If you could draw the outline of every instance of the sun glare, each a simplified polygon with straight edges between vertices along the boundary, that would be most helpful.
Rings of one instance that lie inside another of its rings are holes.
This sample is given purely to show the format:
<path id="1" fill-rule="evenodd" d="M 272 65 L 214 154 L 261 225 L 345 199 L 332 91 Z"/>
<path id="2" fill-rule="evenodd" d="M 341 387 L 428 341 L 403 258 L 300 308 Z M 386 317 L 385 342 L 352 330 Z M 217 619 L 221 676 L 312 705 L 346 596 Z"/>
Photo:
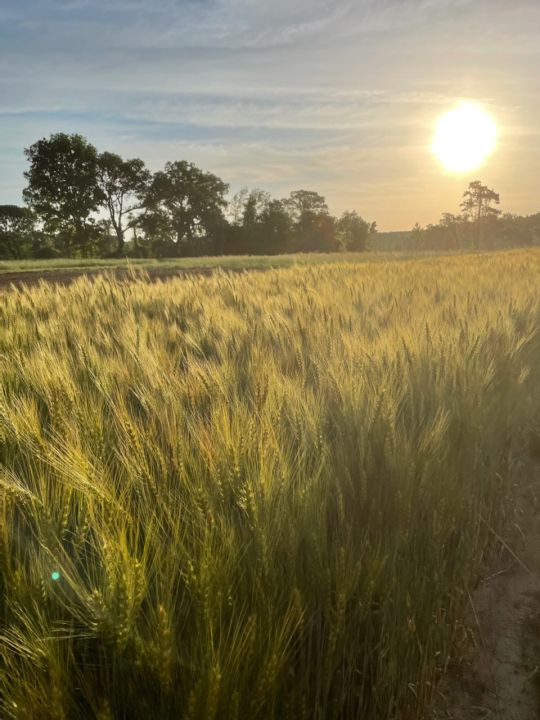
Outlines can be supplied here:
<path id="1" fill-rule="evenodd" d="M 433 152 L 448 171 L 457 173 L 469 171 L 479 167 L 494 150 L 497 136 L 497 130 L 494 119 L 480 107 L 471 103 L 464 103 L 442 116 L 438 123 L 432 147 Z"/>

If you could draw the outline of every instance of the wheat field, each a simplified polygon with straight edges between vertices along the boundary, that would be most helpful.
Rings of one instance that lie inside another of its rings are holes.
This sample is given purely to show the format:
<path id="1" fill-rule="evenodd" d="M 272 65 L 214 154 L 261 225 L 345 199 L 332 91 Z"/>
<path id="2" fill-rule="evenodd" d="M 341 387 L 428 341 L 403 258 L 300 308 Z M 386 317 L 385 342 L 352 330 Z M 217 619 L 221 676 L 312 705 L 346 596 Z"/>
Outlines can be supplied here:
<path id="1" fill-rule="evenodd" d="M 540 252 L 519 251 L 390 262 L 305 266 L 231 276 L 225 273 L 148 284 L 142 273 L 125 282 L 105 275 L 61 288 L 47 285 L 0 294 L 0 716 L 17 720 L 126 719 L 246 720 L 419 718 L 452 651 L 468 591 L 492 539 L 512 522 L 515 495 L 526 472 L 530 440 L 538 437 L 540 388 Z"/>

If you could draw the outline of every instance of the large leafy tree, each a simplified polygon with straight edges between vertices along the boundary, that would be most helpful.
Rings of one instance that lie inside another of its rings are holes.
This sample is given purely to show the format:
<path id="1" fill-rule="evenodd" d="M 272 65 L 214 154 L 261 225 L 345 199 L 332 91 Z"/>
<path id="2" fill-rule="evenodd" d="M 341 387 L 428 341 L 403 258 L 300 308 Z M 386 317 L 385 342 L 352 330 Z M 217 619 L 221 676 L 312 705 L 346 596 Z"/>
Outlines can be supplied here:
<path id="1" fill-rule="evenodd" d="M 134 227 L 137 222 L 137 212 L 143 209 L 151 178 L 150 173 L 141 159 L 133 159 L 125 160 L 118 155 L 110 152 L 105 152 L 99 155 L 97 167 L 98 183 L 104 198 L 104 202 L 108 211 L 109 219 L 117 241 L 116 254 L 121 257 L 124 253 L 126 231 Z"/>
<path id="2" fill-rule="evenodd" d="M 35 220 L 34 214 L 27 208 L 14 205 L 0 205 L 0 257 L 17 259 L 25 257 L 29 254 L 31 244 L 33 239 L 33 235 Z"/>
<path id="3" fill-rule="evenodd" d="M 29 184 L 23 194 L 25 200 L 43 223 L 45 232 L 54 235 L 63 251 L 69 254 L 75 253 L 84 254 L 91 252 L 91 247 L 95 239 L 96 226 L 92 216 L 104 201 L 104 194 L 98 182 L 98 156 L 95 147 L 80 135 L 59 133 L 40 140 L 24 151 L 31 165 L 25 176 Z"/>
<path id="4" fill-rule="evenodd" d="M 201 170 L 193 164 L 185 161 L 167 162 L 164 171 L 155 173 L 146 196 L 146 209 L 140 223 L 147 235 L 159 231 L 161 244 L 168 242 L 170 251 L 176 255 L 185 255 L 198 254 L 203 245 L 212 250 L 225 226 L 224 209 L 226 205 L 225 195 L 228 190 L 228 185 L 215 175 Z"/>

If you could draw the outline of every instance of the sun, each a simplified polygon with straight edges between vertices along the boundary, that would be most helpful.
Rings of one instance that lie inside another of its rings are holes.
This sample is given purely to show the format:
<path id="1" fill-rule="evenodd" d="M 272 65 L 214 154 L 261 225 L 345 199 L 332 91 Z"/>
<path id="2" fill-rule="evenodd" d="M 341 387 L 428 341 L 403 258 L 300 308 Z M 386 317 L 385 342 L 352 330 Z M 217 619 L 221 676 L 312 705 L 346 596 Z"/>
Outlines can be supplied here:
<path id="1" fill-rule="evenodd" d="M 438 123 L 432 146 L 432 150 L 442 164 L 448 171 L 458 173 L 466 172 L 480 167 L 495 148 L 497 137 L 497 128 L 492 117 L 479 106 L 472 103 L 463 103 L 441 117 Z"/>

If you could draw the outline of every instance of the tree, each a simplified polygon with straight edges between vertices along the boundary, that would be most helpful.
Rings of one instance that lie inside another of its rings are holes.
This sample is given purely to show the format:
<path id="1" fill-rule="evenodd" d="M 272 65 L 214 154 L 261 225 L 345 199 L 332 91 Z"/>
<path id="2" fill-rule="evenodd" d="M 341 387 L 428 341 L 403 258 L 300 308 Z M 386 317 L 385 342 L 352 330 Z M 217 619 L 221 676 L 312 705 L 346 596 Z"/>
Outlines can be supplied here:
<path id="1" fill-rule="evenodd" d="M 264 208 L 259 217 L 259 227 L 258 236 L 260 239 L 260 246 L 264 254 L 277 254 L 291 251 L 291 221 L 286 209 L 281 201 L 273 198 Z"/>
<path id="2" fill-rule="evenodd" d="M 20 259 L 26 257 L 29 253 L 33 235 L 35 219 L 32 211 L 27 208 L 14 205 L 0 205 L 0 257 Z"/>
<path id="3" fill-rule="evenodd" d="M 441 249 L 456 249 L 471 246 L 471 240 L 470 223 L 462 216 L 456 215 L 452 213 L 444 212 L 439 223 L 440 233 L 442 240 L 440 244 Z"/>
<path id="4" fill-rule="evenodd" d="M 144 213 L 138 217 L 137 222 L 134 228 L 134 233 L 138 248 L 138 254 L 150 257 L 154 256 L 160 258 L 173 256 L 177 254 L 175 242 L 175 238 L 168 215 L 165 211 L 156 206 L 150 207 L 146 205 Z M 138 235 L 137 231 L 139 228 L 142 232 L 142 237 Z"/>
<path id="5" fill-rule="evenodd" d="M 288 211 L 292 221 L 297 224 L 301 221 L 303 216 L 329 215 L 329 211 L 324 197 L 315 191 L 298 190 L 290 193 L 290 197 L 283 202 Z"/>
<path id="6" fill-rule="evenodd" d="M 522 217 L 514 214 L 506 213 L 498 220 L 495 236 L 495 244 L 499 247 L 517 247 L 536 246 L 540 245 L 540 213 L 533 215 Z"/>
<path id="7" fill-rule="evenodd" d="M 261 220 L 263 214 L 270 204 L 271 199 L 269 193 L 259 189 L 254 189 L 246 196 L 243 209 L 242 221 L 243 225 L 246 229 L 254 228 Z"/>
<path id="8" fill-rule="evenodd" d="M 107 151 L 99 155 L 97 164 L 98 184 L 102 192 L 112 228 L 117 240 L 116 254 L 120 257 L 124 254 L 125 236 L 126 230 L 133 228 L 137 221 L 136 212 L 143 209 L 146 195 L 152 175 L 146 168 L 144 162 L 139 159 L 124 160 L 118 155 Z"/>
<path id="9" fill-rule="evenodd" d="M 313 191 L 300 190 L 291 192 L 290 197 L 282 202 L 287 210 L 293 227 L 293 250 L 302 252 L 317 251 L 329 251 L 337 249 L 335 234 L 334 219 L 330 214 L 324 197 Z"/>
<path id="10" fill-rule="evenodd" d="M 228 233 L 226 252 L 252 254 L 275 254 L 287 251 L 290 245 L 291 233 L 291 221 L 282 201 L 274 199 L 267 192 L 257 189 L 250 191 L 244 188 L 232 198 L 229 208 L 229 214 L 233 218 Z"/>
<path id="11" fill-rule="evenodd" d="M 425 232 L 422 228 L 418 222 L 416 222 L 411 231 L 411 241 L 413 249 L 423 249 Z"/>
<path id="12" fill-rule="evenodd" d="M 483 229 L 486 222 L 497 218 L 501 211 L 493 207 L 491 203 L 500 204 L 500 197 L 498 193 L 484 185 L 479 181 L 474 181 L 469 184 L 468 188 L 463 195 L 463 200 L 460 206 L 464 216 L 467 220 L 471 219 L 475 224 L 476 228 L 476 238 L 477 246 L 481 245 L 483 237 Z"/>
<path id="13" fill-rule="evenodd" d="M 336 223 L 336 238 L 339 245 L 343 250 L 352 251 L 365 251 L 367 247 L 368 237 L 376 231 L 376 223 L 370 223 L 366 221 L 355 211 L 345 211 Z"/>
<path id="14" fill-rule="evenodd" d="M 45 231 L 55 236 L 65 252 L 87 253 L 95 237 L 95 223 L 91 216 L 97 210 L 104 200 L 104 194 L 98 183 L 98 172 L 97 151 L 85 138 L 77 134 L 69 135 L 61 133 L 40 140 L 24 151 L 30 163 L 30 169 L 24 173 L 29 185 L 23 192 L 24 199 L 36 213 L 43 223 Z"/>
<path id="15" fill-rule="evenodd" d="M 201 247 L 211 248 L 217 241 L 220 233 L 224 233 L 225 221 L 223 211 L 226 205 L 225 195 L 228 190 L 228 185 L 215 175 L 201 170 L 191 163 L 183 161 L 167 162 L 164 170 L 155 174 L 148 190 L 145 201 L 146 210 L 140 222 L 146 233 L 159 231 L 167 245 L 166 251 L 178 255 L 200 254 Z"/>
<path id="16" fill-rule="evenodd" d="M 229 204 L 229 214 L 232 219 L 232 223 L 237 226 L 242 226 L 256 222 L 267 207 L 271 200 L 270 194 L 265 191 L 258 189 L 249 190 L 245 187 L 238 191 L 234 196 Z"/>

